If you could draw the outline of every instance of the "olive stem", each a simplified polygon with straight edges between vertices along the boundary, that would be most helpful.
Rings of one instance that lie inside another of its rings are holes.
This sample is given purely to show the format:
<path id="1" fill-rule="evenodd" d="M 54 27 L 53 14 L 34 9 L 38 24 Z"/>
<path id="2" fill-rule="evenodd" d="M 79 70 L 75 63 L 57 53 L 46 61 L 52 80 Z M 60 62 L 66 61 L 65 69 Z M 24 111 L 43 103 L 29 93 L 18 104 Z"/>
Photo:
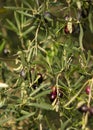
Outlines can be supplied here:
<path id="1" fill-rule="evenodd" d="M 88 122 L 88 117 L 89 113 L 87 112 L 84 117 L 83 120 L 83 124 L 82 122 L 83 126 L 82 124 L 82 130 L 85 130 L 86 126 Z"/>

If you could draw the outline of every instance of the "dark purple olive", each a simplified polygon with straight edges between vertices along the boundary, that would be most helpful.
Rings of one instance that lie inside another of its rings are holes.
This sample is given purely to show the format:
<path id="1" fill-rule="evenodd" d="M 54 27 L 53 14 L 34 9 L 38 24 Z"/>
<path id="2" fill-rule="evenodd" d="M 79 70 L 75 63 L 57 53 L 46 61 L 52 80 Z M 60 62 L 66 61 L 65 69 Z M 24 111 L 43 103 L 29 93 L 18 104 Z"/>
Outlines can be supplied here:
<path id="1" fill-rule="evenodd" d="M 61 90 L 59 89 L 57 94 L 57 88 L 58 87 L 54 86 L 50 89 L 52 89 L 52 91 L 49 96 L 51 102 L 52 102 L 58 97 L 62 98 L 63 96 L 63 94 Z"/>
<path id="2" fill-rule="evenodd" d="M 86 104 L 82 104 L 84 105 L 81 105 L 78 109 L 80 112 L 85 113 L 88 111 L 88 106 Z"/>
<path id="3" fill-rule="evenodd" d="M 84 9 L 81 11 L 81 15 L 83 19 L 84 18 L 88 17 L 89 11 L 88 9 Z"/>
<path id="4" fill-rule="evenodd" d="M 89 108 L 89 112 L 91 116 L 92 115 L 93 117 L 93 106 Z"/>
<path id="5" fill-rule="evenodd" d="M 60 91 L 59 91 L 58 95 L 61 99 L 63 97 L 63 93 Z"/>
<path id="6" fill-rule="evenodd" d="M 57 95 L 57 89 L 54 85 L 51 89 L 52 89 L 52 91 L 49 96 L 51 102 L 52 102 L 56 99 Z"/>
<path id="7" fill-rule="evenodd" d="M 42 74 L 38 73 L 39 78 L 38 81 L 39 86 L 43 81 L 43 79 Z"/>
<path id="8" fill-rule="evenodd" d="M 57 95 L 57 92 L 51 92 L 50 95 L 50 101 L 52 102 L 56 99 Z"/>
<path id="9" fill-rule="evenodd" d="M 37 89 L 38 87 L 38 85 L 36 83 L 32 85 L 33 90 L 34 89 Z"/>

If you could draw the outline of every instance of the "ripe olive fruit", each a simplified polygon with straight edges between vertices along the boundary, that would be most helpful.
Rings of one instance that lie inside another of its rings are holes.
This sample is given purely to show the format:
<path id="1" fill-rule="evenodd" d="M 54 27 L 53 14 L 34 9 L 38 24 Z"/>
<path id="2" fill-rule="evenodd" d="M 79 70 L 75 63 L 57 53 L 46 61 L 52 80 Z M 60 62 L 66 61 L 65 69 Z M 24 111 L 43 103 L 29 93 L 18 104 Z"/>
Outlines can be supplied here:
<path id="1" fill-rule="evenodd" d="M 84 105 L 81 105 L 78 109 L 80 112 L 85 113 L 88 111 L 88 106 L 86 104 L 82 104 Z"/>
<path id="2" fill-rule="evenodd" d="M 57 94 L 56 90 L 55 92 L 51 92 L 50 95 L 50 101 L 52 102 L 56 99 L 57 95 Z"/>
<path id="3" fill-rule="evenodd" d="M 90 116 L 91 115 L 93 115 L 93 107 L 92 105 L 89 109 Z"/>
<path id="4" fill-rule="evenodd" d="M 37 89 L 38 87 L 38 86 L 35 82 L 32 86 L 33 89 Z"/>
<path id="5" fill-rule="evenodd" d="M 89 96 L 91 89 L 90 91 L 90 86 L 87 86 L 85 89 L 86 94 L 88 94 Z"/>
<path id="6" fill-rule="evenodd" d="M 41 73 L 36 74 L 39 76 L 38 81 L 39 86 L 43 81 L 43 77 Z"/>
<path id="7" fill-rule="evenodd" d="M 63 97 L 63 93 L 60 91 L 59 91 L 58 95 L 61 99 Z"/>
<path id="8" fill-rule="evenodd" d="M 59 88 L 58 92 L 57 94 L 57 89 L 54 85 L 52 88 L 52 93 L 51 91 L 49 98 L 50 96 L 50 101 L 53 102 L 57 97 L 57 96 L 61 98 L 63 95 L 62 90 L 61 92 Z"/>
<path id="9" fill-rule="evenodd" d="M 52 91 L 49 96 L 51 102 L 52 102 L 56 99 L 57 95 L 57 90 L 55 86 L 54 86 L 50 89 L 52 89 Z"/>

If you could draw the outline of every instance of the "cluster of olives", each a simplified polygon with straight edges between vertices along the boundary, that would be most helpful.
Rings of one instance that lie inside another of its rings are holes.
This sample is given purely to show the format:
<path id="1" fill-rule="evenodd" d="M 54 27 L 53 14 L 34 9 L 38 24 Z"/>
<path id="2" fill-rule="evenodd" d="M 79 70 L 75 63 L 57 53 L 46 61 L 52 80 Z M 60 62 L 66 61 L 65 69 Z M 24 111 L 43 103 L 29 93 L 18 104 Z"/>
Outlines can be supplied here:
<path id="1" fill-rule="evenodd" d="M 63 94 L 62 92 L 59 88 L 58 91 L 56 86 L 52 86 L 54 87 L 51 87 L 52 91 L 49 96 L 51 102 L 53 102 L 57 97 L 61 97 L 60 98 L 64 95 Z"/>
<path id="2" fill-rule="evenodd" d="M 78 109 L 80 112 L 85 112 L 83 113 L 89 112 L 89 115 L 93 115 L 93 106 L 88 107 L 86 104 L 81 105 Z M 85 91 L 87 95 L 89 95 L 91 91 L 90 86 L 86 86 Z"/>
<path id="3" fill-rule="evenodd" d="M 81 105 L 78 109 L 80 112 L 84 113 L 88 112 L 90 113 L 88 114 L 93 116 L 93 106 L 88 107 L 86 104 Z"/>

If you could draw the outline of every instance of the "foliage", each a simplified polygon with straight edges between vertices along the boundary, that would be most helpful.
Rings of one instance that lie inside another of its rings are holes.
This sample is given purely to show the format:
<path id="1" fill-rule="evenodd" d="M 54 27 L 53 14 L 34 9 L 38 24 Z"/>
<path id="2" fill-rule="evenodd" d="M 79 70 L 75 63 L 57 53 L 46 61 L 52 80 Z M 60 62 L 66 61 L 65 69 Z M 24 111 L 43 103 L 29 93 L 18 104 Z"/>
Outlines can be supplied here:
<path id="1" fill-rule="evenodd" d="M 80 129 L 85 130 L 92 130 L 93 126 L 92 119 L 93 121 L 93 115 L 90 115 L 89 111 L 85 113 L 79 112 L 78 109 L 82 104 L 87 104 L 89 109 L 93 104 L 93 69 L 93 55 L 92 51 L 93 49 L 92 45 L 93 25 L 93 1 L 87 0 L 81 0 L 83 1 L 75 0 L 68 0 L 64 1 L 52 0 L 16 0 L 13 2 L 6 0 L 7 4 L 0 8 L 2 16 L 0 23 L 1 28 L 0 35 L 0 89 L 0 128 L 4 130 L 10 129 L 11 130 L 52 130 L 76 130 Z M 51 93 L 54 94 L 57 90 L 55 98 L 51 103 Z M 86 86 L 90 86 L 90 93 L 86 95 Z M 61 96 L 58 96 L 60 92 Z"/>

